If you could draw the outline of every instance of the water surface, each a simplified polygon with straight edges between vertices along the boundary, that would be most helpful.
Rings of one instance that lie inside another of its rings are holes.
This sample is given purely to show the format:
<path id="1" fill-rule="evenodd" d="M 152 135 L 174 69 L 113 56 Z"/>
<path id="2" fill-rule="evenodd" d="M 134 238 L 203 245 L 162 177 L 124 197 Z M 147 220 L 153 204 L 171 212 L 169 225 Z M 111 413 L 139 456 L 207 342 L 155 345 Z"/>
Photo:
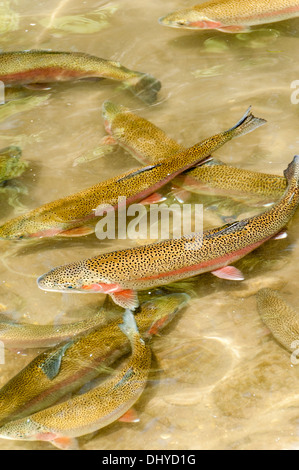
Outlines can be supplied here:
<path id="1" fill-rule="evenodd" d="M 180 0 L 121 0 L 117 1 L 41 0 L 33 4 L 27 0 L 2 2 L 12 21 L 0 27 L 2 51 L 37 49 L 81 51 L 120 62 L 129 68 L 150 73 L 162 81 L 162 89 L 155 105 L 147 106 L 111 81 L 54 85 L 46 102 L 35 108 L 13 116 L 0 123 L 0 146 L 21 145 L 25 159 L 30 162 L 29 169 L 18 181 L 21 186 L 13 207 L 9 205 L 7 194 L 1 194 L 1 222 L 42 204 L 73 193 L 139 165 L 128 153 L 120 149 L 101 159 L 74 167 L 73 160 L 97 147 L 105 134 L 100 106 L 106 99 L 122 104 L 154 123 L 185 146 L 190 146 L 202 139 L 232 126 L 251 104 L 255 114 L 266 119 L 269 123 L 251 134 L 231 142 L 216 153 L 226 163 L 249 169 L 280 175 L 299 150 L 298 118 L 299 106 L 291 102 L 291 83 L 299 78 L 298 59 L 299 19 L 271 25 L 246 35 L 230 35 L 218 32 L 193 32 L 162 27 L 157 20 L 168 12 L 182 7 Z M 237 264 L 247 279 L 242 282 L 223 281 L 208 274 L 198 277 L 193 286 L 195 293 L 188 307 L 165 333 L 153 342 L 154 359 L 153 369 L 147 389 L 136 406 L 141 420 L 138 424 L 116 423 L 92 436 L 80 440 L 84 449 L 298 449 L 298 404 L 299 368 L 292 365 L 290 355 L 275 342 L 258 317 L 254 295 L 260 287 L 277 287 L 296 308 L 298 301 L 299 214 L 290 223 L 287 239 L 269 242 Z M 124 246 L 124 241 L 102 242 L 91 236 L 82 239 L 41 241 L 37 243 L 2 242 L 0 265 L 1 308 L 9 311 L 15 320 L 43 323 L 74 321 L 90 315 L 104 299 L 94 295 L 66 295 L 42 292 L 37 288 L 36 278 L 53 267 Z M 6 362 L 1 367 L 0 382 L 1 386 L 35 356 L 33 351 L 6 352 Z M 197 198 L 205 204 L 205 226 L 221 225 L 220 199 Z M 0 440 L 0 449 L 52 449 L 50 444 L 6 441 Z M 231 217 L 241 213 L 230 203 Z M 93 14 L 103 7 L 107 15 Z M 195 0 L 185 0 L 184 5 L 191 6 Z M 68 15 L 76 18 L 58 21 Z"/>

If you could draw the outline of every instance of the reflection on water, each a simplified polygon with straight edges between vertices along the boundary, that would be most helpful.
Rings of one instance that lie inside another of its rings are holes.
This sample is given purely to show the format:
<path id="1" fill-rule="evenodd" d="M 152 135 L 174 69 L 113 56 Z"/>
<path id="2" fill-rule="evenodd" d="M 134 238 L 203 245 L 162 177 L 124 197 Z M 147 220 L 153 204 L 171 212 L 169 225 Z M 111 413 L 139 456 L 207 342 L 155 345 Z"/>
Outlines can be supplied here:
<path id="1" fill-rule="evenodd" d="M 230 143 L 216 153 L 223 162 L 245 168 L 280 175 L 299 150 L 298 129 L 299 106 L 291 103 L 291 83 L 299 78 L 297 55 L 299 36 L 299 19 L 278 23 L 249 34 L 225 35 L 216 31 L 194 32 L 164 28 L 156 22 L 158 18 L 182 5 L 178 0 L 109 1 L 45 0 L 33 4 L 27 0 L 2 3 L 6 20 L 0 23 L 2 47 L 5 51 L 37 48 L 85 52 L 120 62 L 131 69 L 150 73 L 163 82 L 158 101 L 153 106 L 147 106 L 109 81 L 53 85 L 44 104 L 9 116 L 1 122 L 0 149 L 9 145 L 21 145 L 24 159 L 30 162 L 29 168 L 18 180 L 24 190 L 18 193 L 18 205 L 8 204 L 9 193 L 1 193 L 1 222 L 44 203 L 73 193 L 139 165 L 128 153 L 117 147 L 109 155 L 75 166 L 74 161 L 83 155 L 91 155 L 100 145 L 105 132 L 101 115 L 101 105 L 106 99 L 122 104 L 154 123 L 184 146 L 190 146 L 203 138 L 228 128 L 252 105 L 255 115 L 265 118 L 269 123 L 255 132 Z M 294 306 L 298 301 L 298 213 L 290 224 L 288 239 L 269 242 L 237 264 L 247 279 L 241 283 L 224 281 L 207 274 L 200 276 L 192 287 L 195 293 L 189 305 L 172 326 L 152 343 L 155 359 L 148 387 L 136 406 L 141 420 L 136 424 L 116 423 L 94 435 L 80 439 L 85 449 L 289 449 L 298 447 L 298 401 L 299 369 L 291 363 L 290 354 L 279 346 L 265 328 L 257 313 L 255 294 L 261 287 L 279 288 Z M 41 292 L 36 285 L 36 278 L 53 267 L 124 246 L 121 242 L 100 242 L 93 235 L 82 239 L 37 241 L 25 243 L 1 242 L 0 279 L 0 310 L 10 312 L 14 320 L 42 323 L 75 321 L 86 317 L 88 310 L 83 308 L 96 302 L 95 296 L 65 295 Z M 223 223 L 223 217 L 245 217 L 249 212 L 248 202 L 231 201 L 227 204 L 221 197 L 198 197 L 205 205 L 205 226 L 216 226 Z M 6 351 L 6 365 L 1 365 L 0 386 L 34 357 L 34 351 Z M 51 449 L 46 443 L 24 443 L 2 440 L 0 449 Z M 186 0 L 187 7 L 195 3 Z"/>

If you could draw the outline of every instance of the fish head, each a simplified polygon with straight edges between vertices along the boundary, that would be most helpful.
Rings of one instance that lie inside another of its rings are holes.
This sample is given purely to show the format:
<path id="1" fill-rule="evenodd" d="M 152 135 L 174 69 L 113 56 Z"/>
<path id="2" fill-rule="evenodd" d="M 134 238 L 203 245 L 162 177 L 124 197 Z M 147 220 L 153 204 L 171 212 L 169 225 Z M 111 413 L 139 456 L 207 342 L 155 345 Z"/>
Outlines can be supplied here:
<path id="1" fill-rule="evenodd" d="M 5 240 L 19 240 L 23 239 L 30 238 L 30 233 L 27 228 L 25 223 L 24 225 L 21 220 L 22 219 L 18 218 L 17 219 L 13 219 L 5 223 L 1 226 L 0 227 L 0 239 Z"/>
<path id="2" fill-rule="evenodd" d="M 85 284 L 84 279 L 84 275 L 85 271 L 83 263 L 75 263 L 58 267 L 53 269 L 39 277 L 37 281 L 38 286 L 41 290 L 59 292 L 63 292 L 70 291 L 79 292 L 84 291 L 81 287 Z"/>
<path id="3" fill-rule="evenodd" d="M 15 440 L 36 440 L 36 436 L 41 432 L 40 426 L 29 418 L 23 418 L 7 423 L 0 427 L 0 438 L 4 439 Z"/>
<path id="4" fill-rule="evenodd" d="M 163 25 L 176 28 L 189 29 L 216 29 L 221 27 L 224 25 L 219 21 L 214 20 L 209 18 L 202 14 L 198 11 L 191 9 L 187 9 L 183 10 L 176 11 L 165 16 L 159 19 L 159 23 Z"/>
<path id="5" fill-rule="evenodd" d="M 102 278 L 99 272 L 88 268 L 87 264 L 89 260 L 87 262 L 83 261 L 57 267 L 39 277 L 37 281 L 38 287 L 42 290 L 56 292 L 92 293 L 111 293 L 119 290 L 119 286 L 110 283 L 106 279 Z"/>
<path id="6" fill-rule="evenodd" d="M 112 126 L 115 118 L 121 113 L 128 111 L 124 106 L 115 104 L 110 101 L 105 101 L 102 106 L 102 115 L 104 120 L 105 130 L 110 134 L 112 130 Z"/>
<path id="7" fill-rule="evenodd" d="M 15 240 L 30 239 L 48 237 L 54 236 L 58 234 L 61 230 L 54 228 L 50 228 L 45 224 L 39 223 L 29 216 L 24 215 L 11 220 L 0 226 L 0 240 Z"/>
<path id="8" fill-rule="evenodd" d="M 160 296 L 150 301 L 146 302 L 142 305 L 142 311 L 148 316 L 150 316 L 154 319 L 146 334 L 152 335 L 156 334 L 169 323 L 180 310 L 186 306 L 190 299 L 190 295 L 183 293 L 174 293 L 171 294 Z"/>

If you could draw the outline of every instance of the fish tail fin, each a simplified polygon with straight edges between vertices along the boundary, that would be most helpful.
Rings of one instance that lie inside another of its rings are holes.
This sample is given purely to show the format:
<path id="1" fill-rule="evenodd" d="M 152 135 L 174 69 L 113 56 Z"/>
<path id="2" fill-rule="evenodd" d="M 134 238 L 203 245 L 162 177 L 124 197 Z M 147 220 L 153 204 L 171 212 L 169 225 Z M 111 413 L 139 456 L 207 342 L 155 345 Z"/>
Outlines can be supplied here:
<path id="1" fill-rule="evenodd" d="M 123 323 L 119 325 L 119 327 L 124 334 L 132 341 L 133 338 L 136 337 L 136 333 L 139 337 L 139 332 L 135 319 L 134 315 L 131 310 L 127 309 L 124 314 L 123 317 Z"/>
<path id="2" fill-rule="evenodd" d="M 132 77 L 124 82 L 125 86 L 136 96 L 140 99 L 147 104 L 151 104 L 155 102 L 157 98 L 157 94 L 161 88 L 161 82 L 152 76 L 151 75 L 142 73 L 142 74 Z"/>
<path id="3" fill-rule="evenodd" d="M 237 124 L 227 131 L 227 133 L 232 134 L 233 134 L 233 137 L 244 135 L 251 132 L 257 128 L 265 124 L 267 121 L 261 118 L 258 118 L 254 116 L 251 112 L 251 106 L 250 106 L 244 115 Z"/>
<path id="4" fill-rule="evenodd" d="M 297 155 L 295 155 L 292 161 L 288 166 L 284 173 L 285 178 L 289 181 L 294 178 L 299 182 L 299 156 Z"/>

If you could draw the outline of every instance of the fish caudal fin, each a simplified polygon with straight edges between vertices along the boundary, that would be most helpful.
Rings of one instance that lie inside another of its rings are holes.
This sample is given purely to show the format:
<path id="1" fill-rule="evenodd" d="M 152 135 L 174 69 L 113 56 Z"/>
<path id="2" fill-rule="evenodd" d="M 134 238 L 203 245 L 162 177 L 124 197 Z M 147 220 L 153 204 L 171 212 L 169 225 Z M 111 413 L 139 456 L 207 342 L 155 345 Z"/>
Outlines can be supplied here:
<path id="1" fill-rule="evenodd" d="M 140 99 L 147 104 L 151 104 L 155 102 L 157 98 L 157 94 L 161 88 L 161 82 L 155 78 L 148 74 L 141 74 L 141 76 L 137 77 L 136 76 L 125 81 L 124 84 L 132 93 Z"/>
<path id="2" fill-rule="evenodd" d="M 299 179 L 299 156 L 297 155 L 296 155 L 288 166 L 284 173 L 285 178 L 289 181 L 294 178 L 298 181 Z"/>
<path id="3" fill-rule="evenodd" d="M 265 124 L 267 121 L 261 118 L 258 118 L 254 116 L 251 112 L 251 107 L 249 107 L 245 114 L 237 124 L 226 132 L 229 133 L 233 133 L 233 137 L 244 135 L 251 132 L 257 128 Z"/>

